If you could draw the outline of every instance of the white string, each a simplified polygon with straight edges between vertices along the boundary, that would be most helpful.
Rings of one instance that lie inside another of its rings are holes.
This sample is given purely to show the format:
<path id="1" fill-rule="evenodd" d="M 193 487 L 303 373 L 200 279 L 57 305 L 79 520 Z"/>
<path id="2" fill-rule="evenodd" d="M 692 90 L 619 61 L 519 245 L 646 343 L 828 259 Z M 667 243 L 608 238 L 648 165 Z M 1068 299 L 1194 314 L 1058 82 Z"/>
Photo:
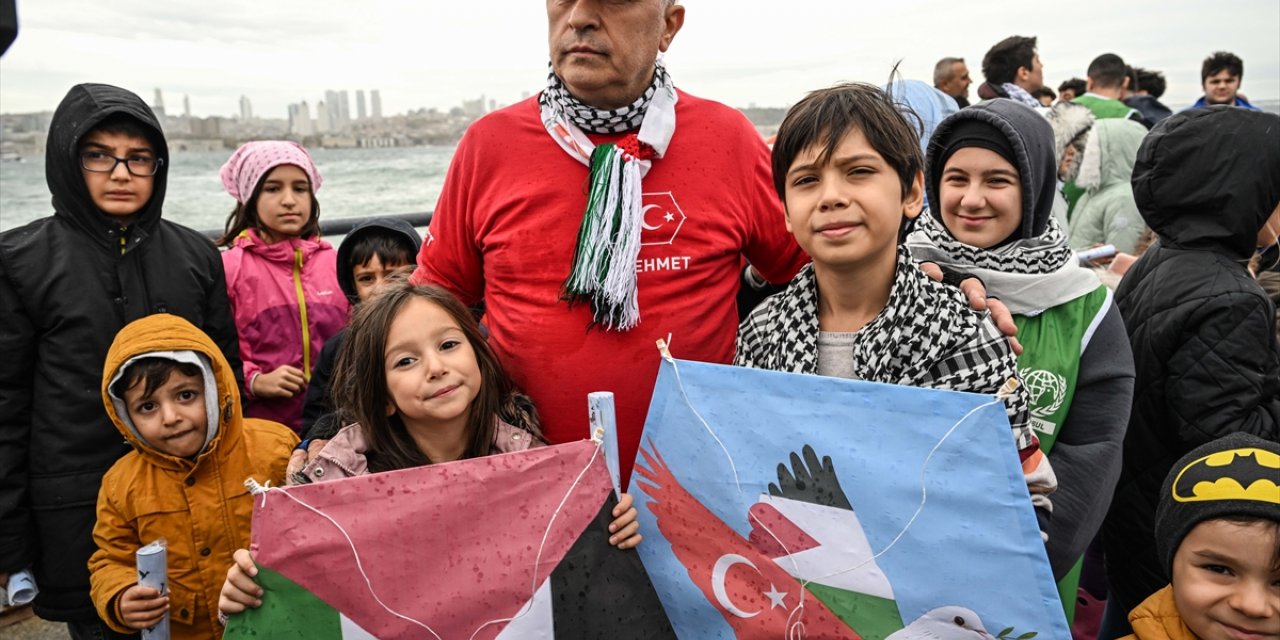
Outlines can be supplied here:
<path id="1" fill-rule="evenodd" d="M 796 616 L 802 615 L 805 595 L 808 585 L 814 582 L 857 570 L 874 561 L 894 547 L 914 523 L 923 510 L 927 501 L 926 475 L 928 466 L 937 451 L 962 423 L 975 413 L 987 407 L 1004 402 L 1004 397 L 1017 388 L 1016 379 L 1010 379 L 997 395 L 995 399 L 973 408 L 951 426 L 932 448 L 922 464 L 920 475 L 921 500 L 913 515 L 888 545 L 870 558 L 853 567 L 810 579 L 802 579 L 798 604 L 788 616 L 785 635 L 788 640 L 795 640 L 804 637 L 804 622 Z M 670 363 L 680 392 L 686 404 L 717 443 L 730 463 L 740 500 L 746 501 L 733 457 L 715 432 L 692 404 L 685 389 L 675 360 L 666 349 L 665 341 L 659 340 L 657 344 L 665 359 Z M 762 522 L 748 508 L 748 517 L 753 520 L 778 543 L 791 561 L 796 573 L 799 573 L 798 565 L 786 545 Z"/>
<path id="2" fill-rule="evenodd" d="M 667 350 L 667 342 L 659 339 L 658 348 L 664 353 L 663 357 L 671 364 L 681 394 L 686 404 L 695 416 L 720 447 L 729 461 L 736 485 L 741 498 L 745 500 L 735 462 L 720 438 L 692 404 L 686 392 L 675 360 Z"/>
<path id="3" fill-rule="evenodd" d="M 678 365 L 670 353 L 668 342 L 660 339 L 657 343 L 659 350 L 663 357 L 672 367 L 681 394 L 689 408 L 720 447 L 730 464 L 739 497 L 741 503 L 746 504 L 747 500 L 736 467 L 736 463 L 726 447 L 715 432 L 692 404 L 687 394 L 680 375 Z M 783 550 L 790 561 L 795 573 L 799 573 L 798 563 L 793 556 L 786 544 L 759 518 L 748 509 L 747 512 L 748 518 L 760 526 Z M 802 614 L 805 607 L 805 591 L 803 588 L 798 595 L 798 603 L 789 616 L 787 624 L 792 625 L 791 618 L 798 614 Z M 803 622 L 798 620 L 792 627 L 799 627 L 800 636 L 793 636 L 797 638 L 803 637 Z"/>
<path id="4" fill-rule="evenodd" d="M 577 476 L 553 513 L 548 523 L 538 550 L 533 567 L 533 576 L 531 580 L 531 592 L 527 607 L 522 607 L 514 617 L 497 619 L 486 622 L 481 625 L 471 634 L 470 639 L 474 639 L 479 632 L 489 625 L 505 622 L 511 622 L 531 612 L 533 608 L 533 600 L 536 595 L 538 586 L 538 569 L 541 564 L 541 558 L 552 526 L 569 498 L 587 472 L 592 466 L 602 447 L 601 443 L 597 443 L 587 464 Z"/>
<path id="5" fill-rule="evenodd" d="M 438 640 L 443 640 L 429 625 L 395 611 L 382 601 L 372 586 L 370 578 L 364 568 L 354 541 L 342 526 L 335 520 L 282 488 L 269 486 L 270 482 L 260 485 L 251 477 L 244 482 L 252 494 L 262 496 L 261 506 L 265 507 L 267 494 L 272 491 L 278 491 L 303 507 L 329 521 L 346 539 L 356 561 L 357 568 L 366 585 L 368 592 L 385 611 L 397 617 L 423 628 Z M 541 565 L 541 560 L 552 526 L 572 494 L 596 460 L 601 449 L 601 443 L 597 442 L 586 465 L 578 474 L 550 517 L 535 557 L 530 595 L 527 605 L 520 608 L 515 616 L 491 620 L 483 623 L 470 635 L 473 640 L 479 632 L 490 625 L 513 621 L 530 613 L 533 608 L 533 600 L 537 593 L 538 585 L 538 569 Z"/>
<path id="6" fill-rule="evenodd" d="M 806 586 L 810 583 L 857 570 L 874 561 L 894 547 L 914 523 L 923 510 L 927 501 L 927 487 L 925 478 L 930 461 L 936 452 L 960 425 L 975 413 L 984 408 L 1004 402 L 998 396 L 996 399 L 973 408 L 949 428 L 942 438 L 934 445 L 926 457 L 921 469 L 920 476 L 921 500 L 915 512 L 906 524 L 886 547 L 863 562 L 851 568 L 835 572 L 804 581 L 802 586 Z"/>
<path id="7" fill-rule="evenodd" d="M 249 489 L 251 495 L 262 495 L 261 507 L 266 507 L 266 496 L 267 490 L 271 488 L 269 478 L 264 484 L 260 484 L 250 476 L 247 478 L 243 484 Z"/>
<path id="8" fill-rule="evenodd" d="M 333 524 L 345 538 L 349 545 L 356 561 L 357 568 L 366 585 L 368 592 L 384 610 L 399 618 L 412 623 L 424 629 L 438 640 L 442 640 L 441 636 L 434 631 L 429 625 L 395 611 L 382 601 L 372 586 L 371 581 L 364 568 L 358 551 L 354 542 L 344 528 L 333 518 L 313 507 L 284 489 L 278 488 L 271 488 L 266 491 L 277 491 L 312 512 Z M 266 492 L 263 496 L 265 501 Z"/>

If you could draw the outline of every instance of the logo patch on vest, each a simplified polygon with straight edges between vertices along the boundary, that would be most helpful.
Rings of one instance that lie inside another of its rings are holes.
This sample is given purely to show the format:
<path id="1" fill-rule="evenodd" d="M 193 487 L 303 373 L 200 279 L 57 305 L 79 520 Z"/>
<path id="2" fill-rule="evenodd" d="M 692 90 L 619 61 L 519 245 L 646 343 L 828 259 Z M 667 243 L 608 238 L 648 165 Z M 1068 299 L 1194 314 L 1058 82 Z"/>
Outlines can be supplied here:
<path id="1" fill-rule="evenodd" d="M 1056 430 L 1056 425 L 1047 419 L 1059 410 L 1065 400 L 1067 391 L 1067 383 L 1064 377 L 1048 370 L 1035 369 L 1023 372 L 1023 376 L 1030 398 L 1032 422 L 1033 430 L 1052 435 Z"/>

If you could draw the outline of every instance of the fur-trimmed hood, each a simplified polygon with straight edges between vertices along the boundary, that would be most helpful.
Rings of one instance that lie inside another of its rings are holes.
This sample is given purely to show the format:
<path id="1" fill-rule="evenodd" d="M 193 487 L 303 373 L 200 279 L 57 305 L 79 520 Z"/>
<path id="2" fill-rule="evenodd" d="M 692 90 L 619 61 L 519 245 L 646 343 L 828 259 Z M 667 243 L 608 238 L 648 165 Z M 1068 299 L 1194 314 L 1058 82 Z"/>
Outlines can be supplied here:
<path id="1" fill-rule="evenodd" d="M 1046 116 L 1054 133 L 1054 151 L 1057 162 L 1061 163 L 1067 146 L 1079 136 L 1088 131 L 1094 126 L 1095 118 L 1091 111 L 1085 106 L 1068 102 L 1059 102 L 1052 107 Z"/>

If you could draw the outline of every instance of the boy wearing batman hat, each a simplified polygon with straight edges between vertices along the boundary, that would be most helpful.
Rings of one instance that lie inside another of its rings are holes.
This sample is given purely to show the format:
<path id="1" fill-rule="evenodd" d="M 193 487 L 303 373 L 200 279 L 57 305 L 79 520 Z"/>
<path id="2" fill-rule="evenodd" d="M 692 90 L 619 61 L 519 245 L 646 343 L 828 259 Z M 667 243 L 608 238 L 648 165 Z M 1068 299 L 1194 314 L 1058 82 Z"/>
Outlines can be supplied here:
<path id="1" fill-rule="evenodd" d="M 1128 615 L 1135 633 L 1124 640 L 1280 638 L 1280 484 L 1280 444 L 1239 432 L 1200 446 L 1177 462 L 1163 484 L 1156 519 L 1156 550 L 1171 578 L 1171 584 L 1154 594 Z"/>

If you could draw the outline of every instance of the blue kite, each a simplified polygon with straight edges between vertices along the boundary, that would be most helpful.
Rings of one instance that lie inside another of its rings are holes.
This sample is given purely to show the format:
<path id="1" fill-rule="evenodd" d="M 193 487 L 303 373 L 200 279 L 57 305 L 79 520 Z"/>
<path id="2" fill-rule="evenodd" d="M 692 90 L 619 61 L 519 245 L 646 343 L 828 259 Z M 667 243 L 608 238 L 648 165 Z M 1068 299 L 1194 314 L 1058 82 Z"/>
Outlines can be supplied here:
<path id="1" fill-rule="evenodd" d="M 1070 636 L 1001 401 L 988 396 L 666 359 L 659 373 L 631 483 L 645 540 L 638 551 L 680 638 L 835 638 L 907 640 L 918 638 L 1056 639 Z"/>

